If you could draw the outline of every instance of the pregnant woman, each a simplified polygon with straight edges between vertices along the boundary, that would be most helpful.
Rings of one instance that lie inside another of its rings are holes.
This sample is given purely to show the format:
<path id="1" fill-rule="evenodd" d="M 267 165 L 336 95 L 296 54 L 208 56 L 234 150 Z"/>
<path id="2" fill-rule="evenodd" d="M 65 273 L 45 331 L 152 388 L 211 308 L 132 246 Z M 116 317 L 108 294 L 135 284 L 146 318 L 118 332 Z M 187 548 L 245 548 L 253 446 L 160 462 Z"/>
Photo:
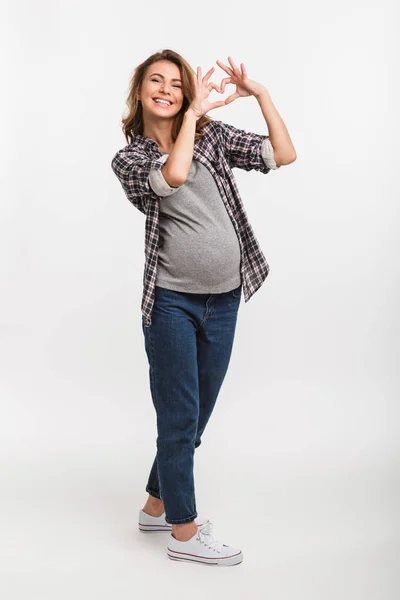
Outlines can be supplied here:
<path id="1" fill-rule="evenodd" d="M 146 487 L 148 498 L 139 513 L 139 530 L 144 531 L 168 531 L 167 555 L 172 559 L 226 566 L 242 563 L 243 552 L 214 538 L 211 521 L 197 514 L 194 479 L 194 455 L 213 410 L 230 362 L 239 307 L 243 293 L 245 303 L 258 290 L 268 275 L 269 266 L 247 218 L 232 169 L 256 170 L 266 174 L 296 160 L 296 153 L 286 128 L 265 87 L 248 78 L 244 63 L 239 67 L 228 57 L 229 66 L 217 60 L 217 64 L 226 74 L 219 85 L 210 81 L 214 66 L 203 77 L 201 67 L 195 72 L 180 54 L 168 49 L 150 56 L 134 70 L 127 101 L 128 113 L 121 122 L 127 145 L 114 155 L 111 166 L 130 202 L 145 215 L 145 258 L 141 312 L 145 348 L 149 364 L 150 391 L 157 418 L 157 451 Z M 209 111 L 250 95 L 256 99 L 268 127 L 268 135 L 248 132 L 207 116 Z M 235 92 L 225 99 L 212 103 L 208 100 L 211 90 L 223 94 L 228 83 L 236 86 Z M 222 453 L 215 458 L 221 462 L 230 459 Z"/>

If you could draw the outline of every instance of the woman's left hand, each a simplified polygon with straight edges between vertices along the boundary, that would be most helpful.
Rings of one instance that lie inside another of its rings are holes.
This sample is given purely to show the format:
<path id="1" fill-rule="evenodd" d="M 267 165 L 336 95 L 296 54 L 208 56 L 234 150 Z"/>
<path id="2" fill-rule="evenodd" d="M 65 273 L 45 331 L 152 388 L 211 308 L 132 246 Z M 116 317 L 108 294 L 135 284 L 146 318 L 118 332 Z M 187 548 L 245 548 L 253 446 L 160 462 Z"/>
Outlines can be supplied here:
<path id="1" fill-rule="evenodd" d="M 218 60 L 216 62 L 230 77 L 223 78 L 220 85 L 221 93 L 223 93 L 225 89 L 225 85 L 231 83 L 236 85 L 236 92 L 225 99 L 225 104 L 228 104 L 238 98 L 241 97 L 252 96 L 250 95 L 256 96 L 262 92 L 265 88 L 260 84 L 249 79 L 244 64 L 241 62 L 241 70 L 237 67 L 230 56 L 228 56 L 228 60 L 232 68 L 229 68 Z"/>

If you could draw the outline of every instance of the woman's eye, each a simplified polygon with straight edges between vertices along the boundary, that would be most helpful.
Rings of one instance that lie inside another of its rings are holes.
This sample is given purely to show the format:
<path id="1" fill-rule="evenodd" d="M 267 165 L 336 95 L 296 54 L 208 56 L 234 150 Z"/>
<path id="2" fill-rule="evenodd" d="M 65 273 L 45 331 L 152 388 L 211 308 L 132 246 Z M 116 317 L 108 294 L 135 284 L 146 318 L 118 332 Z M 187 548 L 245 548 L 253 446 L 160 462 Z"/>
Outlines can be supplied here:
<path id="1" fill-rule="evenodd" d="M 150 81 L 159 83 L 160 81 L 157 79 L 153 79 Z M 180 89 L 181 89 L 181 86 L 179 85 L 174 85 L 174 87 L 176 87 Z"/>

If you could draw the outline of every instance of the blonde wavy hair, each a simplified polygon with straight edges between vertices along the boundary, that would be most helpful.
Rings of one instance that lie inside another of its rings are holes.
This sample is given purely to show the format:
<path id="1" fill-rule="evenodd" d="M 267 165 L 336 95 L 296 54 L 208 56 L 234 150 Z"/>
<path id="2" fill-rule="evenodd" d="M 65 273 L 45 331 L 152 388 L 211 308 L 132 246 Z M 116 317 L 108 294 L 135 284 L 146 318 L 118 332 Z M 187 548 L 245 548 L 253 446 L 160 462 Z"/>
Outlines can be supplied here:
<path id="1" fill-rule="evenodd" d="M 180 71 L 182 83 L 183 101 L 182 107 L 178 114 L 175 116 L 172 128 L 172 138 L 174 143 L 178 135 L 183 121 L 184 114 L 195 96 L 195 84 L 194 79 L 197 75 L 186 60 L 178 53 L 170 49 L 165 49 L 153 54 L 136 67 L 130 82 L 129 93 L 126 102 L 128 108 L 128 112 L 126 116 L 122 118 L 122 130 L 128 144 L 132 143 L 133 137 L 138 134 L 143 135 L 144 127 L 142 106 L 141 101 L 137 99 L 137 93 L 141 85 L 148 67 L 155 62 L 162 60 L 167 60 L 177 65 Z M 195 142 L 199 140 L 203 135 L 205 126 L 214 120 L 204 114 L 196 123 Z"/>

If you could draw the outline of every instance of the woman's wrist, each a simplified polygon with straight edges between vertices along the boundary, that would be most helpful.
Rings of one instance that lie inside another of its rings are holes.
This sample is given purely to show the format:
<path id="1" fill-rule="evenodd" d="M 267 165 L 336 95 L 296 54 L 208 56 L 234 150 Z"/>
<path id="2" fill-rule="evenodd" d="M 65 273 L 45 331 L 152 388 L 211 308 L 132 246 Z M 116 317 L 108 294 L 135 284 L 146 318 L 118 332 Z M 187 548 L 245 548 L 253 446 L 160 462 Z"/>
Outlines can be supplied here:
<path id="1" fill-rule="evenodd" d="M 189 118 L 195 117 L 196 121 L 203 115 L 199 115 L 192 109 L 194 108 L 188 107 L 188 108 L 186 111 L 185 115 L 189 115 Z"/>
<path id="2" fill-rule="evenodd" d="M 268 89 L 263 86 L 260 86 L 259 90 L 254 94 L 252 95 L 257 99 L 259 99 L 261 97 L 265 97 L 269 96 L 269 94 Z"/>

